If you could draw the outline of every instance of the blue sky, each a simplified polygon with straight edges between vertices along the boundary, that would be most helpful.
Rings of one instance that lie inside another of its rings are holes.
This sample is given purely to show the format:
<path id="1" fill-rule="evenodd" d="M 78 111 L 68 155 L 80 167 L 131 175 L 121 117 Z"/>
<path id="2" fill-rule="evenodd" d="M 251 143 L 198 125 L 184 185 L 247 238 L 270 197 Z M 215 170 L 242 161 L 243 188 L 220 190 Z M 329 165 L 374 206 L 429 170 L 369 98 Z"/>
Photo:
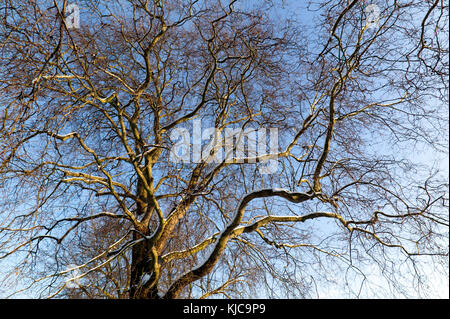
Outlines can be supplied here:
<path id="1" fill-rule="evenodd" d="M 308 28 L 313 28 L 315 19 L 314 14 L 307 11 L 304 1 L 287 0 L 282 1 L 286 6 L 280 6 L 274 9 L 273 16 L 279 21 L 280 25 L 284 23 L 291 16 L 297 19 Z M 444 176 L 448 176 L 449 169 L 448 160 L 448 153 L 439 153 L 420 144 L 413 149 L 407 150 L 403 155 L 418 163 L 435 163 L 434 166 L 442 171 Z M 339 272 L 334 275 L 337 285 L 330 281 L 329 286 L 320 286 L 317 291 L 317 297 L 324 298 L 331 298 L 336 297 L 340 298 L 347 297 L 352 297 L 346 291 L 342 289 L 342 285 L 341 281 L 343 278 Z M 430 285 L 434 291 L 435 297 L 448 298 L 448 282 L 445 278 L 433 276 L 436 278 L 431 279 Z M 381 152 L 391 153 L 396 150 L 386 146 L 383 140 L 379 139 L 373 148 Z M 387 283 L 385 283 L 382 276 L 374 270 L 367 269 L 368 273 L 373 273 L 372 278 L 374 282 L 378 282 L 381 287 L 386 287 Z M 362 296 L 372 297 L 371 292 L 373 292 L 376 287 L 366 286 Z M 321 230 L 325 236 L 334 225 L 330 224 L 321 228 Z M 427 271 L 431 274 L 435 274 L 435 269 L 430 265 Z M 244 5 L 252 5 L 255 1 L 249 1 Z M 7 268 L 2 260 L 0 262 L 1 267 Z M 305 30 L 305 36 L 310 33 Z M 357 287 L 352 287 L 353 290 L 358 289 Z M 0 291 L 1 294 L 5 294 L 5 292 Z M 25 297 L 32 295 L 25 294 Z"/>

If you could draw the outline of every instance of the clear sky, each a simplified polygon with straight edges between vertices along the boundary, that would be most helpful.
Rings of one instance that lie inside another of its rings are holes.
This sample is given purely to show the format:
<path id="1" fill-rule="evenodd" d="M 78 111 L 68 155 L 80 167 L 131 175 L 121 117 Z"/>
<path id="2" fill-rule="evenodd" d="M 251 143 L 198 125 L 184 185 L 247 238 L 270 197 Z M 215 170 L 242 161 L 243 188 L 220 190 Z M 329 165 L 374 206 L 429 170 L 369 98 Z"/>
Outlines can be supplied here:
<path id="1" fill-rule="evenodd" d="M 276 19 L 281 25 L 291 17 L 295 18 L 312 31 L 315 17 L 313 13 L 306 10 L 306 1 L 288 0 L 284 0 L 284 6 L 279 6 L 275 8 L 273 14 Z M 448 153 L 439 153 L 434 150 L 425 148 L 423 145 L 418 145 L 413 149 L 409 150 L 403 155 L 418 163 L 436 163 L 432 166 L 442 171 L 443 176 L 447 176 L 448 181 L 449 170 Z M 335 273 L 335 282 L 330 281 L 329 286 L 319 286 L 317 289 L 316 297 L 323 298 L 341 298 L 352 297 L 346 293 L 342 288 L 342 273 Z M 430 274 L 430 283 L 431 293 L 430 297 L 445 298 L 449 298 L 449 289 L 448 278 L 444 278 L 436 275 L 436 269 L 431 264 L 427 270 Z M 373 283 L 376 283 L 382 287 L 387 287 L 387 284 L 377 270 L 371 269 L 364 269 L 369 273 Z M 376 285 L 372 284 L 369 286 L 365 285 L 361 297 L 373 297 L 377 289 Z M 377 141 L 380 143 L 378 147 L 380 152 L 392 152 L 392 149 L 385 149 L 383 146 L 383 141 Z M 325 235 L 333 226 L 330 224 L 320 230 Z M 239 5 L 250 6 L 257 2 L 254 0 L 243 2 Z M 32 292 L 26 292 L 25 295 L 20 294 L 16 297 L 33 297 Z M 0 290 L 1 297 L 8 296 L 10 291 Z M 3 270 L 9 267 L 3 263 L 5 262 L 0 260 L 0 268 Z M 352 287 L 356 291 L 359 287 Z M 448 134 L 446 131 L 442 134 Z M 356 280 L 354 284 L 358 284 Z"/>

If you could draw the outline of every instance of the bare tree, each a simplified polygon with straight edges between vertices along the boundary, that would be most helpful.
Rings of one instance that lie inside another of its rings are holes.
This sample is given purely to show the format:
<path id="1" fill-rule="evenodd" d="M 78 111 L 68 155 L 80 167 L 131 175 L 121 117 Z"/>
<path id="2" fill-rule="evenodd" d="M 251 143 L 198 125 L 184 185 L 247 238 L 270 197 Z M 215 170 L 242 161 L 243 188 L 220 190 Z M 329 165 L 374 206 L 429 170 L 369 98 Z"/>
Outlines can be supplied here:
<path id="1" fill-rule="evenodd" d="M 334 0 L 308 3 L 311 22 L 302 24 L 290 10 L 292 3 L 269 1 L 256 3 L 233 0 L 115 0 L 79 1 L 76 6 L 66 0 L 36 0 L 28 1 L 4 0 L 0 6 L 0 175 L 0 260 L 23 271 L 4 278 L 21 280 L 16 293 L 27 291 L 42 297 L 133 298 L 234 297 L 312 297 L 320 286 L 336 279 L 354 296 L 359 296 L 376 273 L 386 280 L 380 294 L 422 294 L 428 272 L 445 275 L 448 270 L 448 183 L 431 164 L 436 154 L 447 154 L 448 96 L 448 2 L 443 0 L 365 1 Z M 417 156 L 422 149 L 430 155 Z M 377 297 L 377 290 L 365 293 Z"/>

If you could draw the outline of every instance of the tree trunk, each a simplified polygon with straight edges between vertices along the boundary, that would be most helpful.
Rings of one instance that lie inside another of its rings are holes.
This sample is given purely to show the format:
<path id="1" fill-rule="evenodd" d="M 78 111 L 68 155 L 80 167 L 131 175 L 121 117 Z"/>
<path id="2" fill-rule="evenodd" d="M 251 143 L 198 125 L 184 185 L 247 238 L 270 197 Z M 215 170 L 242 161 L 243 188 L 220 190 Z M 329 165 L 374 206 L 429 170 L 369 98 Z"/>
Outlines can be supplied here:
<path id="1" fill-rule="evenodd" d="M 155 272 L 153 268 L 153 262 L 151 256 L 152 256 L 148 241 L 143 241 L 133 246 L 132 253 L 130 288 L 130 298 L 135 299 L 155 299 L 159 298 L 158 293 L 158 289 L 156 283 L 152 284 L 155 280 Z M 133 240 L 137 240 L 143 237 L 142 235 L 134 233 Z"/>

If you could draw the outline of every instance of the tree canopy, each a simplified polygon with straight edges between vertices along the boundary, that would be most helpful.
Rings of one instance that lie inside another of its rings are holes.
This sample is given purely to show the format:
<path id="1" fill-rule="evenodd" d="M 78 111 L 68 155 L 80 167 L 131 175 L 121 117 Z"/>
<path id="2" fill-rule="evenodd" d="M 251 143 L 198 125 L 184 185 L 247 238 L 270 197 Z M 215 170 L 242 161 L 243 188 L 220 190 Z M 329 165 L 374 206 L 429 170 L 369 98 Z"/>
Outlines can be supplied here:
<path id="1" fill-rule="evenodd" d="M 323 292 L 333 282 L 345 296 L 429 296 L 429 276 L 448 277 L 448 179 L 433 162 L 448 154 L 448 2 L 443 0 L 362 1 L 338 0 L 311 1 L 307 4 L 294 1 L 179 0 L 29 0 L 3 0 L 0 7 L 0 245 L 1 280 L 5 297 L 25 293 L 36 297 L 133 298 L 285 297 L 290 298 L 326 297 Z"/>

